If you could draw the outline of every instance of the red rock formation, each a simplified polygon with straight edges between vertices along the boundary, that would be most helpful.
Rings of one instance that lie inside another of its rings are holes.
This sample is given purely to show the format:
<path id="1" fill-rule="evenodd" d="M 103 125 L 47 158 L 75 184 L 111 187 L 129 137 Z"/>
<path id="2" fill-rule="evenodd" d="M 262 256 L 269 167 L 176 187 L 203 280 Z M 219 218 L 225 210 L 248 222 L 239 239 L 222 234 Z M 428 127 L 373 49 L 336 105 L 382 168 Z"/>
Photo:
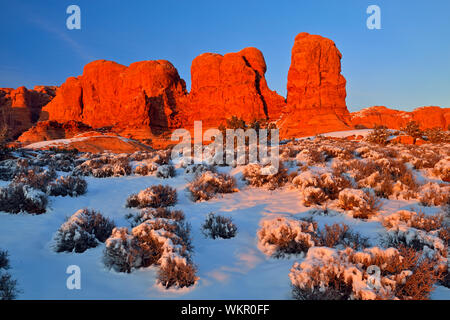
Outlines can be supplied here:
<path id="1" fill-rule="evenodd" d="M 86 64 L 82 77 L 70 78 L 58 89 L 55 99 L 43 108 L 40 120 L 55 120 L 61 122 L 72 120 L 80 121 L 94 128 L 113 126 L 116 131 L 141 138 L 146 138 L 158 132 L 179 126 L 180 122 L 177 116 L 177 106 L 179 101 L 186 96 L 185 81 L 180 78 L 176 69 L 170 62 L 164 60 L 135 62 L 128 67 L 110 61 L 101 60 Z"/>
<path id="2" fill-rule="evenodd" d="M 64 139 L 71 138 L 82 133 L 94 130 L 89 126 L 80 122 L 72 120 L 64 123 L 59 123 L 55 121 L 42 121 L 38 122 L 35 126 L 30 129 L 22 134 L 17 140 L 19 142 L 23 145 L 25 145 L 41 141 L 46 141 L 60 139 Z"/>
<path id="3" fill-rule="evenodd" d="M 292 52 L 291 64 L 288 75 L 287 94 L 287 109 L 279 124 L 281 136 L 285 138 L 315 134 L 349 129 L 349 113 L 345 104 L 346 92 L 346 80 L 341 74 L 341 61 L 342 56 L 332 40 L 316 35 L 311 35 L 307 33 L 301 33 L 296 36 Z"/>
<path id="4" fill-rule="evenodd" d="M 411 112 L 402 111 L 390 109 L 382 106 L 373 107 L 367 108 L 357 112 L 351 113 L 351 122 L 353 126 L 369 128 L 373 128 L 375 126 L 384 126 L 391 129 L 400 129 L 406 126 L 407 123 L 411 121 L 415 121 L 420 125 L 421 129 L 427 129 L 437 127 L 447 129 L 450 124 L 450 108 L 430 107 L 424 107 L 416 109 Z"/>
<path id="5" fill-rule="evenodd" d="M 238 52 L 222 55 L 211 53 L 205 53 L 195 58 L 192 63 L 191 72 L 192 83 L 188 106 L 184 112 L 189 125 L 193 125 L 193 120 L 204 120 L 204 126 L 217 126 L 225 120 L 235 115 L 247 121 L 258 119 L 278 119 L 285 105 L 284 98 L 268 88 L 265 78 L 266 66 L 263 54 L 257 48 L 246 48 Z"/>
<path id="6" fill-rule="evenodd" d="M 20 87 L 16 89 L 8 88 L 0 88 L 0 120 L 3 124 L 3 120 L 8 125 L 9 131 L 8 138 L 15 138 L 23 132 L 31 128 L 38 119 L 42 107 L 52 100 L 55 95 L 56 87 L 48 86 L 36 86 L 32 91 L 24 87 Z"/>

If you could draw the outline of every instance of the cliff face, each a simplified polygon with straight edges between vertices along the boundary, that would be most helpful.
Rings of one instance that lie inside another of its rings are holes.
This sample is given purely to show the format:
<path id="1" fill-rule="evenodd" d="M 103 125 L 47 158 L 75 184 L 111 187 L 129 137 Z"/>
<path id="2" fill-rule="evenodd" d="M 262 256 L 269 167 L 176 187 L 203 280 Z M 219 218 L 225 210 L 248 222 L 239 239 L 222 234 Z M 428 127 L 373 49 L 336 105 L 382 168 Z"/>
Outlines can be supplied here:
<path id="1" fill-rule="evenodd" d="M 203 120 L 203 129 L 220 126 L 226 119 L 237 116 L 248 122 L 255 120 L 265 120 L 276 121 L 281 139 L 313 135 L 327 132 L 353 129 L 355 126 L 371 128 L 378 124 L 397 130 L 411 121 L 418 121 L 423 128 L 441 127 L 447 129 L 450 122 L 450 110 L 437 107 L 424 107 L 411 112 L 396 111 L 383 107 L 374 107 L 350 114 L 346 106 L 346 81 L 341 72 L 341 54 L 332 40 L 320 36 L 301 33 L 295 37 L 288 76 L 286 100 L 268 87 L 265 77 L 267 66 L 262 52 L 255 48 L 249 47 L 238 52 L 221 55 L 213 53 L 204 53 L 194 59 L 191 68 L 191 93 L 186 92 L 185 81 L 181 79 L 176 68 L 169 62 L 164 60 L 136 62 L 127 67 L 111 61 L 100 60 L 87 64 L 81 76 L 68 78 L 64 84 L 55 91 L 56 87 L 37 87 L 31 91 L 23 87 L 16 89 L 0 89 L 0 108 L 12 110 L 10 122 L 13 129 L 11 135 L 15 137 L 32 126 L 40 115 L 40 121 L 52 120 L 39 125 L 22 136 L 21 141 L 37 141 L 55 136 L 62 137 L 85 130 L 81 124 L 93 129 L 108 127 L 112 131 L 126 137 L 143 140 L 151 139 L 154 145 L 164 146 L 170 143 L 170 132 L 177 127 L 192 129 L 195 120 Z"/>
<path id="2" fill-rule="evenodd" d="M 38 119 L 42 107 L 52 100 L 55 95 L 56 87 L 50 86 L 37 86 L 32 91 L 24 87 L 20 87 L 16 89 L 6 88 L 0 88 L 0 119 L 1 123 L 6 123 L 9 129 L 8 136 L 10 138 L 16 138 L 23 132 L 31 128 Z"/>
<path id="3" fill-rule="evenodd" d="M 346 93 L 346 80 L 341 74 L 341 54 L 334 43 L 329 39 L 316 35 L 312 35 L 305 33 L 300 33 L 295 39 L 292 51 L 291 64 L 288 75 L 287 92 L 287 107 L 279 125 L 282 136 L 286 138 L 309 135 L 331 131 L 346 130 L 350 128 L 350 117 L 345 103 Z"/>
<path id="4" fill-rule="evenodd" d="M 53 120 L 61 122 L 73 120 L 82 122 L 94 128 L 105 127 L 114 127 L 117 132 L 132 133 L 140 138 L 144 138 L 148 135 L 173 128 L 180 125 L 177 115 L 177 104 L 186 95 L 185 82 L 180 78 L 176 69 L 170 62 L 162 60 L 136 62 L 127 67 L 110 61 L 100 60 L 85 65 L 83 74 L 77 78 L 70 78 L 58 89 L 55 99 L 43 108 L 40 120 Z"/>
<path id="5" fill-rule="evenodd" d="M 351 122 L 353 126 L 372 128 L 375 126 L 384 126 L 391 129 L 400 129 L 406 126 L 407 122 L 415 121 L 420 125 L 421 129 L 428 129 L 438 127 L 447 130 L 450 124 L 450 108 L 442 108 L 433 106 L 427 107 L 422 107 L 409 112 L 390 109 L 383 106 L 376 106 L 361 110 L 361 111 L 351 113 Z"/>
<path id="6" fill-rule="evenodd" d="M 192 87 L 189 97 L 189 107 L 184 111 L 189 122 L 196 120 L 203 120 L 207 126 L 217 126 L 226 119 L 235 115 L 247 121 L 263 119 L 278 119 L 285 105 L 284 98 L 269 89 L 265 78 L 266 64 L 262 52 L 255 48 L 246 48 L 236 53 L 230 53 L 223 56 L 218 54 L 208 53 L 203 54 L 194 59 L 191 69 Z"/>

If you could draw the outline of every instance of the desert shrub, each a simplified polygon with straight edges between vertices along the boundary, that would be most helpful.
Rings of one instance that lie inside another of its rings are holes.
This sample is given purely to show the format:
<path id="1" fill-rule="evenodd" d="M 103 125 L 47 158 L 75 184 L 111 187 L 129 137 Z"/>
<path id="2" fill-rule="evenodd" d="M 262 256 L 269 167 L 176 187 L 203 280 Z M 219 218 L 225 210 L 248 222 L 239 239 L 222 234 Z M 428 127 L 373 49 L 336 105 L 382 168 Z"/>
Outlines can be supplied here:
<path id="1" fill-rule="evenodd" d="M 185 170 L 185 174 L 194 174 L 199 175 L 205 172 L 209 171 L 214 173 L 218 171 L 216 169 L 213 165 L 205 164 L 194 164 L 186 166 Z"/>
<path id="2" fill-rule="evenodd" d="M 327 196 L 321 188 L 313 187 L 307 187 L 302 190 L 303 195 L 303 204 L 307 207 L 309 207 L 313 205 L 319 205 L 326 201 L 327 201 L 328 197 Z"/>
<path id="3" fill-rule="evenodd" d="M 212 213 L 209 213 L 206 218 L 202 226 L 202 231 L 205 237 L 214 239 L 218 238 L 227 239 L 234 238 L 237 232 L 237 228 L 230 217 L 226 217 Z"/>
<path id="4" fill-rule="evenodd" d="M 323 229 L 319 229 L 317 232 L 317 237 L 315 240 L 317 246 L 325 246 L 330 247 L 343 246 L 344 248 L 349 247 L 356 250 L 361 250 L 369 246 L 368 239 L 363 237 L 358 233 L 350 231 L 349 226 L 345 224 L 334 224 L 330 226 L 325 225 Z"/>
<path id="5" fill-rule="evenodd" d="M 191 263 L 186 263 L 185 260 L 168 257 L 161 265 L 157 275 L 158 281 L 161 285 L 167 289 L 171 287 L 183 288 L 184 287 L 189 287 L 195 284 L 195 283 L 198 278 L 196 275 L 197 270 L 196 266 Z"/>
<path id="6" fill-rule="evenodd" d="M 158 167 L 154 162 L 150 161 L 142 161 L 138 164 L 137 164 L 134 170 L 134 174 L 144 176 L 150 175 L 158 169 Z"/>
<path id="7" fill-rule="evenodd" d="M 162 165 L 160 166 L 159 166 L 156 172 L 156 176 L 159 178 L 163 178 L 165 179 L 173 177 L 175 177 L 175 169 L 173 165 Z"/>
<path id="8" fill-rule="evenodd" d="M 131 273 L 133 269 L 141 267 L 142 263 L 142 257 L 143 253 L 138 241 L 136 238 L 130 235 L 127 228 L 114 228 L 110 237 L 106 240 L 103 261 L 106 267 L 110 269 L 112 268 L 117 272 Z"/>
<path id="9" fill-rule="evenodd" d="M 270 190 L 274 190 L 282 186 L 286 183 L 288 178 L 287 174 L 287 170 L 280 161 L 278 169 L 271 165 L 262 166 L 257 164 L 250 164 L 246 166 L 243 171 L 243 178 L 248 184 L 256 187 L 260 187 L 265 186 Z"/>
<path id="10" fill-rule="evenodd" d="M 435 128 L 427 129 L 424 133 L 428 140 L 432 143 L 449 143 L 450 141 L 450 135 L 446 132 L 443 131 L 442 128 L 436 127 Z"/>
<path id="11" fill-rule="evenodd" d="M 15 176 L 12 182 L 14 184 L 20 184 L 27 185 L 35 189 L 37 189 L 43 192 L 46 192 L 47 188 L 51 181 L 53 181 L 56 177 L 56 172 L 52 170 L 44 170 L 42 171 L 38 169 L 34 168 L 25 172 L 20 173 Z"/>
<path id="12" fill-rule="evenodd" d="M 15 299 L 20 292 L 17 287 L 17 280 L 12 279 L 12 275 L 5 271 L 10 269 L 9 258 L 8 259 L 9 253 L 5 250 L 0 250 L 0 300 L 11 300 Z"/>
<path id="13" fill-rule="evenodd" d="M 33 188 L 28 185 L 17 183 L 12 183 L 7 186 L 0 189 L 0 206 L 1 210 L 7 212 L 16 214 L 22 212 L 26 212 L 36 214 L 41 214 L 46 212 L 46 207 L 48 202 L 47 195 L 41 191 Z"/>
<path id="14" fill-rule="evenodd" d="M 129 163 L 127 156 L 121 156 L 103 155 L 96 158 L 91 159 L 87 160 L 80 164 L 75 167 L 74 172 L 75 175 L 91 175 L 98 178 L 114 177 L 130 175 L 132 171 L 132 169 Z"/>
<path id="15" fill-rule="evenodd" d="M 90 248 L 96 247 L 99 243 L 103 243 L 110 235 L 114 227 L 114 222 L 107 218 L 103 217 L 100 213 L 93 210 L 81 209 L 74 214 L 64 223 L 60 227 L 55 236 L 55 252 L 72 252 L 81 253 Z"/>
<path id="16" fill-rule="evenodd" d="M 388 142 L 388 139 L 391 135 L 390 131 L 385 128 L 377 126 L 376 126 L 373 131 L 370 132 L 364 140 L 370 143 L 373 143 L 385 146 Z"/>
<path id="17" fill-rule="evenodd" d="M 70 176 L 63 176 L 50 183 L 47 187 L 47 194 L 51 196 L 67 196 L 76 197 L 85 194 L 87 191 L 87 184 L 86 180 L 80 177 L 74 176 L 68 175 Z"/>
<path id="18" fill-rule="evenodd" d="M 371 192 L 367 190 L 365 191 L 357 189 L 345 189 L 339 193 L 339 199 L 338 203 L 339 207 L 346 211 L 350 211 L 354 218 L 368 219 L 369 218 L 377 213 L 381 206 L 379 199 Z"/>
<path id="19" fill-rule="evenodd" d="M 206 201 L 212 198 L 217 194 L 232 193 L 238 191 L 235 187 L 236 183 L 235 179 L 231 176 L 227 174 L 221 173 L 205 172 L 200 175 L 196 176 L 194 180 L 189 183 L 187 188 L 191 194 L 193 201 L 200 201 L 204 200 Z"/>
<path id="20" fill-rule="evenodd" d="M 447 159 L 443 159 L 438 162 L 437 162 L 432 171 L 435 176 L 438 177 L 445 182 L 450 182 L 450 158 L 445 158 Z"/>
<path id="21" fill-rule="evenodd" d="M 307 271 L 310 279 L 305 281 L 302 285 L 292 284 L 292 294 L 294 299 L 299 300 L 317 301 L 328 300 L 348 300 L 351 298 L 353 289 L 352 283 L 352 279 L 346 280 L 346 279 L 343 273 L 338 274 L 332 270 L 323 271 L 319 266 L 315 266 Z M 327 282 L 324 286 L 320 280 L 320 278 L 325 278 Z"/>
<path id="22" fill-rule="evenodd" d="M 155 185 L 141 191 L 137 194 L 134 194 L 128 197 L 126 204 L 126 207 L 151 208 L 155 208 L 171 206 L 175 205 L 177 201 L 177 194 L 175 189 L 167 185 L 166 186 L 160 185 Z"/>
<path id="23" fill-rule="evenodd" d="M 415 121 L 409 121 L 404 128 L 401 128 L 401 130 L 405 132 L 408 135 L 416 139 L 422 137 L 424 133 L 420 128 L 419 124 Z"/>
<path id="24" fill-rule="evenodd" d="M 267 255 L 277 258 L 281 258 L 290 254 L 299 254 L 307 252 L 309 248 L 313 247 L 314 245 L 315 230 L 317 229 L 317 223 L 280 217 L 264 220 L 262 221 L 260 230 L 257 232 L 258 240 L 258 248 Z"/>
<path id="25" fill-rule="evenodd" d="M 430 182 L 421 187 L 419 194 L 419 200 L 422 205 L 427 206 L 442 206 L 446 205 L 450 203 L 450 186 L 445 186 L 441 187 L 441 186 L 435 183 Z"/>
<path id="26" fill-rule="evenodd" d="M 364 300 L 387 299 L 415 300 L 428 299 L 435 283 L 442 277 L 435 269 L 431 260 L 422 258 L 422 253 L 409 248 L 402 247 L 398 249 L 390 248 L 384 250 L 376 247 L 357 251 L 350 248 L 342 250 L 320 247 L 316 247 L 309 250 L 304 261 L 300 263 L 295 263 L 289 276 L 292 283 L 294 297 L 301 299 L 316 299 L 320 298 L 337 299 L 360 299 Z M 376 266 L 380 272 L 379 279 L 373 278 L 369 272 L 371 266 Z"/>
<path id="27" fill-rule="evenodd" d="M 142 223 L 147 220 L 152 219 L 160 218 L 164 219 L 168 219 L 176 221 L 181 221 L 185 219 L 185 214 L 180 210 L 173 210 L 163 207 L 158 208 L 147 208 L 140 211 L 139 213 L 126 215 L 126 219 L 130 222 L 131 227 L 134 227 Z"/>

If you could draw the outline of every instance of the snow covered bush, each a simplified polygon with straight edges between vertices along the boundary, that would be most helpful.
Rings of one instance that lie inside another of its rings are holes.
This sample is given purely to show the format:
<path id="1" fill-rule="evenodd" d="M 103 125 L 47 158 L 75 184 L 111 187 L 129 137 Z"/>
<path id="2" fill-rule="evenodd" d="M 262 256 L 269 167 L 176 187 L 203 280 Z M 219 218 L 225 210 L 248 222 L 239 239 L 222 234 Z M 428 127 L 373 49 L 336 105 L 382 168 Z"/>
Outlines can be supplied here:
<path id="1" fill-rule="evenodd" d="M 303 204 L 307 207 L 309 207 L 313 205 L 319 205 L 326 201 L 328 199 L 327 196 L 321 188 L 315 187 L 307 187 L 302 190 L 303 197 Z"/>
<path id="2" fill-rule="evenodd" d="M 52 181 L 56 178 L 56 172 L 52 170 L 43 170 L 39 168 L 34 168 L 24 172 L 19 173 L 15 176 L 12 182 L 14 184 L 21 184 L 30 186 L 32 188 L 37 189 L 43 192 L 46 192 L 47 187 L 50 183 Z"/>
<path id="3" fill-rule="evenodd" d="M 209 171 L 214 173 L 218 171 L 216 169 L 213 165 L 205 164 L 194 164 L 186 166 L 185 170 L 185 174 L 194 174 L 199 175 L 201 174 Z"/>
<path id="4" fill-rule="evenodd" d="M 68 176 L 62 176 L 49 184 L 47 187 L 47 194 L 51 196 L 67 196 L 76 197 L 85 194 L 87 190 L 87 184 L 86 180 L 80 177 L 70 175 Z"/>
<path id="5" fill-rule="evenodd" d="M 9 159 L 1 161 L 0 162 L 0 180 L 6 181 L 10 181 L 11 180 L 17 175 L 21 173 L 26 173 L 28 170 L 29 166 L 29 162 L 27 159 L 23 159 L 19 158 L 20 159 Z"/>
<path id="6" fill-rule="evenodd" d="M 132 171 L 130 164 L 129 165 L 128 155 L 115 155 L 105 154 L 85 161 L 79 165 L 74 169 L 74 174 L 79 175 L 85 175 L 83 176 L 91 175 L 98 178 L 114 177 L 130 175 Z"/>
<path id="7" fill-rule="evenodd" d="M 186 261 L 186 259 L 180 259 L 177 257 L 171 257 L 169 256 L 162 262 L 157 276 L 158 277 L 158 281 L 163 287 L 167 289 L 171 287 L 175 287 L 179 288 L 188 287 L 194 285 L 198 278 L 196 275 L 197 269 L 195 265 Z"/>
<path id="8" fill-rule="evenodd" d="M 177 201 L 177 194 L 176 190 L 168 185 L 165 186 L 161 185 L 154 185 L 141 191 L 137 194 L 133 194 L 129 196 L 127 200 L 126 207 L 149 208 L 155 208 L 171 206 L 175 205 Z"/>
<path id="9" fill-rule="evenodd" d="M 270 190 L 274 190 L 281 187 L 286 183 L 288 179 L 287 170 L 280 161 L 278 169 L 273 166 L 269 164 L 264 166 L 257 164 L 250 164 L 244 167 L 243 172 L 243 178 L 249 185 L 257 187 L 266 187 Z"/>
<path id="10" fill-rule="evenodd" d="M 441 160 L 437 162 L 432 171 L 435 176 L 439 178 L 445 182 L 450 182 L 450 157 Z"/>
<path id="11" fill-rule="evenodd" d="M 450 204 L 450 185 L 440 185 L 436 183 L 430 182 L 421 187 L 419 193 L 419 200 L 422 205 L 427 206 L 442 206 Z"/>
<path id="12" fill-rule="evenodd" d="M 237 226 L 233 223 L 231 218 L 215 214 L 211 212 L 207 216 L 205 221 L 202 226 L 202 231 L 205 236 L 206 237 L 214 239 L 219 238 L 226 239 L 234 238 L 237 232 Z"/>
<path id="13" fill-rule="evenodd" d="M 134 227 L 142 223 L 147 220 L 152 219 L 160 218 L 164 219 L 168 219 L 176 221 L 181 221 L 185 219 L 184 213 L 180 210 L 172 210 L 165 207 L 159 208 L 147 208 L 142 210 L 138 213 L 134 214 L 129 214 L 125 217 L 130 223 L 131 227 Z"/>
<path id="14" fill-rule="evenodd" d="M 64 223 L 60 227 L 55 236 L 55 252 L 72 252 L 81 253 L 87 250 L 87 249 L 96 247 L 99 243 L 103 243 L 110 235 L 114 227 L 114 222 L 107 218 L 103 217 L 100 213 L 93 210 L 81 209 L 74 214 Z"/>
<path id="15" fill-rule="evenodd" d="M 290 254 L 299 254 L 307 252 L 309 248 L 313 247 L 315 245 L 314 241 L 315 233 L 317 229 L 317 224 L 313 222 L 309 222 L 305 221 L 282 217 L 278 217 L 261 221 L 261 227 L 257 233 L 258 239 L 258 246 L 262 252 L 269 256 L 280 258 Z"/>
<path id="16" fill-rule="evenodd" d="M 385 128 L 376 126 L 373 131 L 370 132 L 365 139 L 365 141 L 385 146 L 388 142 L 388 139 L 391 135 L 390 131 Z"/>
<path id="17" fill-rule="evenodd" d="M 16 298 L 20 291 L 17 288 L 17 280 L 12 279 L 12 277 L 6 270 L 10 269 L 8 254 L 9 255 L 7 251 L 0 249 L 0 300 L 12 300 Z"/>
<path id="18" fill-rule="evenodd" d="M 47 195 L 41 191 L 20 183 L 12 183 L 7 186 L 0 189 L 0 205 L 1 211 L 3 211 L 16 214 L 22 212 L 26 212 L 36 214 L 41 214 L 46 212 L 46 207 L 48 202 Z"/>
<path id="19" fill-rule="evenodd" d="M 168 178 L 175 177 L 175 169 L 173 165 L 163 165 L 159 166 L 156 172 L 156 176 L 159 178 L 167 179 Z"/>
<path id="20" fill-rule="evenodd" d="M 145 160 L 139 162 L 134 169 L 134 174 L 144 176 L 150 175 L 158 169 L 158 167 L 153 161 Z"/>
<path id="21" fill-rule="evenodd" d="M 110 269 L 113 269 L 117 272 L 131 273 L 133 269 L 141 267 L 143 253 L 138 241 L 134 236 L 130 235 L 127 228 L 114 228 L 110 237 L 106 240 L 103 261 L 106 267 Z"/>
<path id="22" fill-rule="evenodd" d="M 237 192 L 235 179 L 231 176 L 224 173 L 205 172 L 193 178 L 195 179 L 189 183 L 187 188 L 191 194 L 192 200 L 196 202 L 199 201 L 206 201 L 211 199 L 217 194 L 221 194 Z"/>
<path id="23" fill-rule="evenodd" d="M 339 198 L 338 205 L 342 210 L 348 211 L 352 214 L 354 218 L 368 219 L 369 218 L 377 213 L 381 206 L 380 202 L 376 196 L 371 192 L 367 190 L 365 191 L 358 189 L 354 189 L 348 188 L 343 190 L 339 194 Z"/>
<path id="24" fill-rule="evenodd" d="M 295 298 L 305 300 L 324 299 L 340 299 L 344 300 L 351 299 L 371 300 L 380 299 L 399 299 L 410 300 L 429 299 L 433 286 L 441 276 L 435 269 L 431 260 L 421 258 L 421 253 L 409 248 L 402 247 L 398 249 L 390 248 L 384 250 L 376 247 L 357 251 L 350 248 L 339 250 L 322 247 L 316 247 L 309 250 L 303 262 L 294 264 L 289 275 L 293 288 L 293 294 Z M 380 277 L 373 277 L 373 268 L 380 270 Z"/>
<path id="25" fill-rule="evenodd" d="M 181 288 L 193 285 L 197 279 L 196 275 L 196 268 L 191 259 L 192 248 L 190 234 L 190 225 L 185 222 L 183 213 L 179 211 L 171 211 L 164 208 L 144 210 L 141 214 L 134 217 L 133 224 L 140 223 L 132 228 L 131 235 L 126 228 L 114 229 L 111 237 L 106 240 L 106 247 L 103 260 L 106 266 L 120 272 L 130 272 L 134 269 L 156 265 L 160 267 L 158 273 L 157 282 L 165 288 L 175 287 Z"/>
<path id="26" fill-rule="evenodd" d="M 368 239 L 363 237 L 358 233 L 350 231 L 349 226 L 345 224 L 334 224 L 330 226 L 325 225 L 323 229 L 319 229 L 317 232 L 317 236 L 315 240 L 317 246 L 335 247 L 339 246 L 343 249 L 349 247 L 356 250 L 361 250 L 369 246 Z"/>

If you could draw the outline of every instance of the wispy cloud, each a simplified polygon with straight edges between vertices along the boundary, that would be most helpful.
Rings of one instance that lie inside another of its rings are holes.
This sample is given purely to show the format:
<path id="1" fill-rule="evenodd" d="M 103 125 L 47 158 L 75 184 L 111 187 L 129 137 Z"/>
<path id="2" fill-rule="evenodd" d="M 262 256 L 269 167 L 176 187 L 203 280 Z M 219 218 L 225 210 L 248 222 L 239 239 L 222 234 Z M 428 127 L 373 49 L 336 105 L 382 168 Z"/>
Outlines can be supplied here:
<path id="1" fill-rule="evenodd" d="M 61 26 L 56 26 L 52 24 L 48 21 L 35 16 L 29 18 L 30 23 L 34 24 L 41 29 L 51 34 L 52 34 L 58 38 L 68 46 L 75 52 L 84 60 L 90 61 L 95 59 L 89 54 L 85 48 L 76 41 L 70 36 L 69 36 L 68 32 L 65 28 L 65 24 L 61 24 Z"/>

